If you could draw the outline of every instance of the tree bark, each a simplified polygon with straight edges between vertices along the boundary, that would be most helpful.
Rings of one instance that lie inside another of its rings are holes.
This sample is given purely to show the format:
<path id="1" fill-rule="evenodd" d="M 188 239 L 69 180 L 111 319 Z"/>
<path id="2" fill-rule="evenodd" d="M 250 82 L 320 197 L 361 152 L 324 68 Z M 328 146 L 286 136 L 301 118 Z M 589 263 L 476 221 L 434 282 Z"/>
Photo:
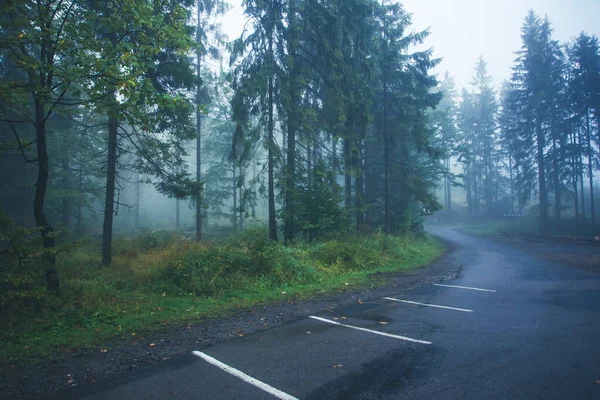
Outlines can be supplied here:
<path id="1" fill-rule="evenodd" d="M 541 227 L 544 231 L 548 226 L 548 196 L 546 184 L 545 163 L 544 157 L 545 139 L 542 129 L 541 119 L 540 119 L 539 112 L 536 119 L 537 154 L 538 176 L 540 209 Z"/>
<path id="2" fill-rule="evenodd" d="M 295 180 L 296 144 L 296 135 L 299 124 L 299 117 L 298 113 L 299 103 L 299 73 L 297 51 L 298 29 L 296 15 L 296 0 L 289 0 L 288 31 L 289 31 L 288 44 L 289 80 L 289 100 L 287 124 L 287 160 L 286 183 L 284 217 L 284 241 L 288 242 L 294 240 L 295 226 L 295 220 L 296 184 Z"/>
<path id="3" fill-rule="evenodd" d="M 196 95 L 196 179 L 197 183 L 196 204 L 196 241 L 200 241 L 202 238 L 202 214 L 203 210 L 202 195 L 202 189 L 201 185 L 202 179 L 201 160 L 202 162 L 201 153 L 202 116 L 200 108 L 202 97 L 201 64 L 202 56 L 200 48 L 201 44 L 201 30 L 200 26 L 201 16 L 201 1 L 198 1 L 197 8 L 197 19 L 196 42 L 199 47 L 196 53 L 196 74 L 198 81 Z"/>
<path id="4" fill-rule="evenodd" d="M 274 163 L 275 151 L 273 109 L 274 107 L 274 90 L 273 73 L 270 73 L 268 80 L 268 131 L 267 135 L 268 157 L 268 207 L 269 229 L 269 238 L 272 240 L 277 241 L 277 228 L 275 202 L 274 185 Z M 273 44 L 272 31 L 269 31 L 268 43 L 269 61 L 271 69 L 273 68 Z"/>
<path id="5" fill-rule="evenodd" d="M 35 106 L 35 120 L 38 174 L 36 182 L 36 188 L 34 198 L 33 210 L 35 222 L 40 231 L 43 247 L 43 259 L 45 266 L 45 274 L 46 284 L 48 292 L 56 295 L 60 295 L 60 288 L 58 274 L 56 267 L 55 242 L 54 229 L 48 222 L 44 210 L 44 202 L 47 189 L 49 174 L 49 161 L 47 149 L 47 140 L 45 108 L 42 102 L 39 98 L 35 98 L 34 102 Z M 44 87 L 45 81 L 45 76 L 40 72 L 41 87 Z"/>
<path id="6" fill-rule="evenodd" d="M 359 138 L 358 143 L 358 148 L 353 151 L 354 159 L 354 163 L 356 174 L 355 182 L 356 210 L 356 219 L 357 229 L 360 230 L 364 228 L 364 220 L 363 187 L 364 182 L 363 178 L 362 157 L 362 142 Z"/>
<path id="7" fill-rule="evenodd" d="M 62 187 L 65 192 L 63 197 L 61 206 L 62 220 L 63 224 L 68 228 L 71 222 L 71 202 L 70 179 L 70 160 L 69 147 L 68 142 L 63 154 L 62 163 Z"/>
<path id="8" fill-rule="evenodd" d="M 391 146 L 389 134 L 387 131 L 387 90 L 387 84 L 384 80 L 383 89 L 383 119 L 382 124 L 384 143 L 384 217 L 385 221 L 384 226 L 384 230 L 386 234 L 391 234 L 390 196 L 390 179 L 391 157 Z"/>
<path id="9" fill-rule="evenodd" d="M 581 130 L 578 126 L 578 149 L 580 149 L 579 153 L 579 165 L 578 170 L 579 176 L 579 180 L 581 196 L 580 195 L 581 201 L 581 209 L 582 221 L 585 222 L 586 220 L 585 199 L 584 188 L 584 177 L 583 172 L 584 168 L 583 161 L 583 152 L 581 149 L 583 149 L 583 142 L 581 132 Z"/>
<path id="10" fill-rule="evenodd" d="M 112 236 L 114 212 L 114 200 L 116 175 L 118 124 L 118 114 L 116 109 L 109 111 L 108 119 L 108 156 L 107 175 L 105 203 L 102 248 L 102 265 L 105 266 L 110 264 L 112 260 Z M 111 92 L 111 95 L 114 99 L 114 92 Z"/>
<path id="11" fill-rule="evenodd" d="M 594 188 L 594 184 L 593 161 L 593 151 L 591 141 L 590 122 L 589 111 L 586 114 L 586 128 L 588 160 L 589 188 L 590 186 L 590 204 L 591 218 L 592 228 L 595 228 L 595 211 Z"/>

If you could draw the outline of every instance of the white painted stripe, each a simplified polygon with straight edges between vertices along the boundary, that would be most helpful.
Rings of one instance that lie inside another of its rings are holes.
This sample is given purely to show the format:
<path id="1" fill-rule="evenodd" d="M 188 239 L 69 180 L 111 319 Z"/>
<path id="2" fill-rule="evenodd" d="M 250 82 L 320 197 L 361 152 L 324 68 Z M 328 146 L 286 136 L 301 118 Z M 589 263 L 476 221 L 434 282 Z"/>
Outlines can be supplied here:
<path id="1" fill-rule="evenodd" d="M 473 312 L 473 310 L 460 308 L 451 307 L 424 303 L 398 299 L 388 297 L 384 297 L 384 299 L 399 302 L 411 304 L 438 308 L 452 310 L 466 312 Z"/>
<path id="2" fill-rule="evenodd" d="M 310 318 L 324 322 L 339 326 L 353 329 L 357 330 L 371 333 L 379 335 L 393 338 L 412 342 L 424 344 L 432 344 L 432 342 L 410 338 L 408 337 L 397 335 L 387 333 L 368 329 L 350 325 L 345 324 L 319 317 L 315 316 L 310 316 Z"/>
<path id="3" fill-rule="evenodd" d="M 455 288 L 471 290 L 489 292 L 496 292 L 496 290 L 489 289 L 485 289 L 472 287 L 458 286 L 454 285 L 438 284 L 434 284 L 432 285 L 438 286 Z"/>
<path id="4" fill-rule="evenodd" d="M 221 362 L 210 356 L 206 354 L 199 351 L 193 351 L 192 353 L 197 356 L 203 359 L 213 365 L 217 367 L 258 388 L 270 394 L 279 399 L 284 400 L 298 400 L 298 399 L 254 378 L 253 378 L 242 372 Z"/>

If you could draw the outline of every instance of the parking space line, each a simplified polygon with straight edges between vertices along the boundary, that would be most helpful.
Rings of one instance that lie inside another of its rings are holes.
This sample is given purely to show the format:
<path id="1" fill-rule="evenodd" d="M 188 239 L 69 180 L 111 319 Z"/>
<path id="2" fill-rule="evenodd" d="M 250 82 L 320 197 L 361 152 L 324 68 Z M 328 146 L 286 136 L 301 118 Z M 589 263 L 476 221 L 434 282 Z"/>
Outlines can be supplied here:
<path id="1" fill-rule="evenodd" d="M 206 354 L 199 351 L 192 351 L 193 354 L 203 359 L 209 363 L 238 378 L 268 393 L 281 400 L 298 400 L 298 399 L 254 378 L 236 369 L 225 364 Z"/>
<path id="2" fill-rule="evenodd" d="M 478 291 L 489 292 L 496 292 L 496 290 L 489 289 L 485 289 L 472 287 L 461 286 L 442 284 L 433 284 L 434 286 L 438 286 L 463 289 Z"/>
<path id="3" fill-rule="evenodd" d="M 452 310 L 464 312 L 473 312 L 473 310 L 469 309 L 458 308 L 446 306 L 432 304 L 416 302 L 412 301 L 404 300 L 388 297 L 384 297 L 384 299 L 390 300 L 392 301 L 405 303 L 423 306 L 438 308 Z"/>
<path id="4" fill-rule="evenodd" d="M 407 341 L 424 344 L 432 344 L 432 342 L 410 338 L 408 337 L 397 335 L 387 333 L 368 329 L 351 325 L 341 323 L 327 319 L 315 316 L 310 316 L 310 318 L 331 324 L 339 326 L 353 329 L 379 335 L 397 339 Z"/>

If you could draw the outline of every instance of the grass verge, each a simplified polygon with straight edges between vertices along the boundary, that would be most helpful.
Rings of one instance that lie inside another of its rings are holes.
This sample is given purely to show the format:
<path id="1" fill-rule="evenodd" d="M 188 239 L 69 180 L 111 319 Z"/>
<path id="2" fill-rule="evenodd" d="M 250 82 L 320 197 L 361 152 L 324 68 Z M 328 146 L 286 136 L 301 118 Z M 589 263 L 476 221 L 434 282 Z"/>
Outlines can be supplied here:
<path id="1" fill-rule="evenodd" d="M 23 362 L 34 357 L 47 357 L 84 348 L 100 347 L 118 338 L 137 337 L 172 327 L 226 315 L 240 309 L 262 304 L 309 297 L 319 294 L 344 290 L 349 286 L 363 285 L 369 282 L 369 275 L 379 272 L 398 272 L 428 265 L 443 254 L 444 246 L 432 237 L 394 237 L 381 234 L 340 236 L 317 243 L 302 243 L 286 246 L 268 241 L 263 230 L 251 230 L 236 238 L 216 243 L 193 243 L 169 234 L 157 235 L 148 234 L 134 240 L 122 240 L 117 247 L 113 265 L 105 268 L 99 267 L 98 244 L 91 242 L 70 252 L 60 263 L 63 295 L 58 300 L 35 292 L 34 298 L 28 298 L 30 291 L 23 292 L 21 301 L 13 292 L 10 308 L 3 307 L 0 335 L 0 357 L 7 363 Z"/>

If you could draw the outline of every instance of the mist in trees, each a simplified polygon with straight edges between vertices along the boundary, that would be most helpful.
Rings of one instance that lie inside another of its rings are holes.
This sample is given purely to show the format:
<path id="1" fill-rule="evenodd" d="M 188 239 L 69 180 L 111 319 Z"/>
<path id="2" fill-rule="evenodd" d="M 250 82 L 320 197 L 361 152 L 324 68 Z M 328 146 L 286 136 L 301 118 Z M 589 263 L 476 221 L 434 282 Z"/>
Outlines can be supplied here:
<path id="1" fill-rule="evenodd" d="M 441 61 L 432 49 L 423 48 L 430 31 L 414 31 L 409 13 L 397 2 L 385 0 L 245 0 L 242 5 L 248 21 L 240 38 L 224 38 L 218 21 L 229 5 L 218 0 L 84 1 L 4 1 L 0 7 L 0 161 L 2 244 L 10 254 L 42 254 L 41 261 L 28 267 L 43 271 L 48 292 L 60 294 L 60 280 L 57 265 L 62 250 L 86 235 L 101 239 L 101 265 L 110 265 L 119 237 L 157 229 L 177 230 L 187 238 L 200 241 L 254 226 L 266 226 L 269 240 L 285 243 L 317 241 L 340 232 L 411 234 L 422 232 L 425 218 L 435 212 L 475 219 L 527 213 L 538 215 L 541 228 L 548 229 L 571 217 L 581 224 L 598 225 L 595 175 L 599 167 L 600 50 L 597 37 L 582 33 L 569 44 L 553 40 L 551 22 L 531 11 L 522 22 L 522 47 L 516 50 L 512 76 L 500 87 L 495 87 L 483 56 L 474 62 L 472 83 L 466 88 L 457 88 L 450 72 L 439 78 L 433 71 Z M 27 246 L 15 245 L 16 227 L 29 231 Z"/>
<path id="2" fill-rule="evenodd" d="M 570 43 L 560 43 L 552 38 L 552 24 L 547 17 L 542 18 L 532 10 L 525 16 L 521 31 L 522 48 L 516 50 L 512 76 L 497 89 L 493 87 L 483 57 L 475 64 L 471 87 L 463 89 L 458 100 L 447 78 L 438 88 L 444 94 L 443 107 L 434 117 L 439 140 L 450 153 L 454 164 L 450 169 L 457 173 L 456 185 L 464 189 L 465 201 L 455 200 L 457 204 L 466 205 L 464 214 L 473 219 L 522 216 L 526 214 L 537 217 L 539 229 L 544 231 L 559 230 L 567 222 L 594 229 L 598 223 L 596 216 L 597 199 L 594 175 L 598 168 L 599 132 L 598 128 L 600 67 L 600 55 L 597 37 L 582 32 Z M 442 192 L 447 200 L 451 195 L 451 189 L 446 183 Z M 445 212 L 447 217 L 452 211 L 447 203 Z"/>

